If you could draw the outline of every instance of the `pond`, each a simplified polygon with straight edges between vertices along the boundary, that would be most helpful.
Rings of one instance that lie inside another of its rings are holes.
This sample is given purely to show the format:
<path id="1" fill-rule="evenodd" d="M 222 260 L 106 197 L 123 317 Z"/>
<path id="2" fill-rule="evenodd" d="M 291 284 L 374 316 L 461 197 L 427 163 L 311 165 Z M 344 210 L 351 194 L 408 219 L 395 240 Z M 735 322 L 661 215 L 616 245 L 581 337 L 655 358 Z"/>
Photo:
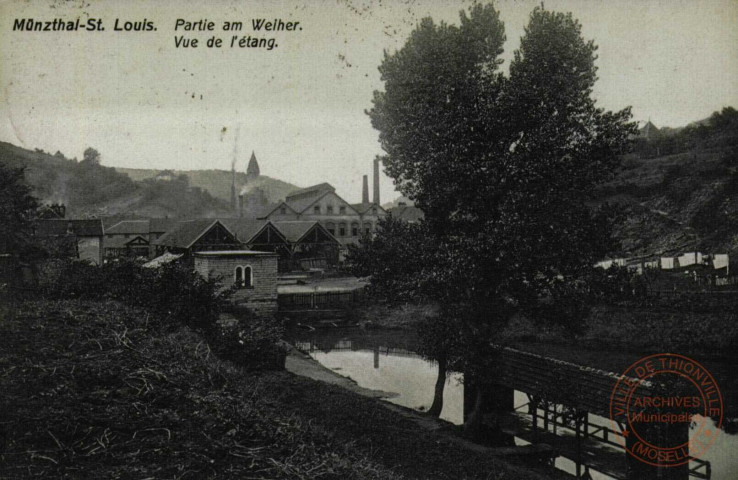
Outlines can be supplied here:
<path id="1" fill-rule="evenodd" d="M 367 332 L 356 329 L 326 329 L 311 332 L 291 331 L 288 339 L 300 349 L 308 353 L 316 360 L 326 367 L 357 382 L 362 387 L 394 393 L 386 401 L 421 411 L 428 411 L 433 401 L 438 366 L 414 353 L 417 340 L 413 335 L 405 332 L 371 331 Z M 716 442 L 703 456 L 703 460 L 710 462 L 712 480 L 726 480 L 738 478 L 738 437 L 721 432 Z M 441 418 L 455 424 L 463 424 L 463 375 L 458 373 L 451 373 L 446 380 Z M 573 475 L 576 470 L 575 463 L 559 456 L 554 463 L 556 467 Z M 590 414 L 590 423 L 594 425 L 611 426 L 610 420 Z M 523 406 L 528 400 L 524 393 L 515 391 L 515 407 Z M 591 478 L 604 480 L 613 478 L 590 468 Z M 515 442 L 518 446 L 529 443 L 516 437 Z M 622 450 L 606 447 L 613 452 L 623 453 Z"/>

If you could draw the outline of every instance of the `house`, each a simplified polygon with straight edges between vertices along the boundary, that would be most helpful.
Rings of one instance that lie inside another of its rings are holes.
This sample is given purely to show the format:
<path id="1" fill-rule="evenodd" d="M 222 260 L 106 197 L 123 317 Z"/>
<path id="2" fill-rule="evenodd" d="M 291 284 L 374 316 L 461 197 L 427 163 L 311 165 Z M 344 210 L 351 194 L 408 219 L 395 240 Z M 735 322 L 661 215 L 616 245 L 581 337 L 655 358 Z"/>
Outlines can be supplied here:
<path id="1" fill-rule="evenodd" d="M 103 225 L 101 219 L 41 219 L 36 221 L 34 229 L 34 235 L 39 238 L 50 248 L 56 249 L 58 254 L 89 261 L 100 266 L 103 262 L 104 234 Z"/>
<path id="2" fill-rule="evenodd" d="M 231 300 L 237 305 L 243 305 L 256 315 L 266 317 L 275 315 L 277 308 L 277 284 L 278 254 L 248 250 L 228 250 L 216 251 L 199 251 L 193 253 L 195 271 L 205 278 L 212 279 L 219 278 L 224 288 L 236 288 Z"/>
<path id="3" fill-rule="evenodd" d="M 106 259 L 116 257 L 117 253 L 126 254 L 131 252 L 123 246 L 130 243 L 134 237 L 139 237 L 145 241 L 149 248 L 146 257 L 151 258 L 155 257 L 156 251 L 154 241 L 162 236 L 177 223 L 175 220 L 166 218 L 154 218 L 150 219 L 130 220 L 120 221 L 105 229 L 106 250 L 105 255 Z M 144 244 L 140 240 L 135 242 L 137 256 L 145 256 L 140 254 L 144 250 L 140 247 Z"/>
<path id="4" fill-rule="evenodd" d="M 198 219 L 178 222 L 166 233 L 154 241 L 157 256 L 167 253 L 182 254 L 184 260 L 191 263 L 194 252 L 208 251 L 241 250 L 242 244 L 231 231 L 218 220 L 210 219 Z"/>
<path id="5" fill-rule="evenodd" d="M 368 183 L 368 176 L 363 177 L 362 203 L 351 204 L 339 196 L 333 186 L 328 183 L 322 183 L 292 192 L 282 201 L 267 205 L 244 205 L 246 198 L 243 193 L 239 197 L 239 216 L 244 217 L 247 212 L 254 212 L 255 219 L 268 220 L 274 223 L 289 221 L 302 221 L 317 222 L 342 245 L 338 255 L 345 251 L 347 245 L 357 243 L 362 236 L 373 234 L 379 220 L 388 214 L 379 202 L 379 166 L 376 160 L 374 166 L 374 199 L 369 202 Z"/>
<path id="6" fill-rule="evenodd" d="M 369 202 L 357 204 L 350 204 L 337 194 L 334 187 L 327 183 L 323 183 L 292 192 L 283 202 L 270 206 L 261 218 L 277 223 L 289 221 L 306 221 L 319 222 L 344 248 L 348 245 L 357 243 L 360 237 L 364 235 L 369 235 L 375 231 L 379 219 L 386 217 L 387 213 L 378 203 Z"/>
<path id="7" fill-rule="evenodd" d="M 137 235 L 132 238 L 106 238 L 104 243 L 105 257 L 106 262 L 111 259 L 124 257 L 135 258 L 145 258 L 147 259 L 151 257 L 151 245 L 147 239 L 140 235 Z"/>

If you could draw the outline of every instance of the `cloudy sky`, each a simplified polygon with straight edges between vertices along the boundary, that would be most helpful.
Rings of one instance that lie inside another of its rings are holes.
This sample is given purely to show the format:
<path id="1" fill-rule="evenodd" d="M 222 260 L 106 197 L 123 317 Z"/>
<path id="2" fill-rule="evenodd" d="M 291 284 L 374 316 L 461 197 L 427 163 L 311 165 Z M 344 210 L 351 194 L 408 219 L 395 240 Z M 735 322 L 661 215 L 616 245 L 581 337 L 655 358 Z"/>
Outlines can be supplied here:
<path id="1" fill-rule="evenodd" d="M 104 165 L 135 168 L 228 169 L 236 151 L 238 169 L 244 170 L 252 150 L 256 152 L 263 173 L 302 186 L 328 181 L 349 201 L 359 201 L 362 174 L 371 174 L 372 159 L 382 151 L 364 110 L 371 107 L 372 92 L 382 87 L 377 69 L 384 51 L 398 49 L 423 16 L 458 24 L 458 12 L 471 2 L 378 0 L 187 1 L 0 1 L 0 140 L 80 158 L 87 145 L 100 150 Z M 584 36 L 599 44 L 599 80 L 594 93 L 601 107 L 616 110 L 631 104 L 636 121 L 650 119 L 658 126 L 680 126 L 706 117 L 723 106 L 738 106 L 738 0 L 678 1 L 656 0 L 549 0 L 544 4 L 550 9 L 572 12 L 582 23 Z M 503 57 L 507 67 L 536 1 L 497 1 L 508 39 Z M 103 19 L 104 32 L 13 32 L 13 21 L 25 18 L 43 20 Z M 292 32 L 253 33 L 250 21 L 260 18 L 299 22 L 302 29 Z M 229 48 L 232 35 L 276 38 L 274 50 Z M 174 31 L 177 18 L 193 22 L 204 19 L 215 22 L 214 32 Z M 113 32 L 115 21 L 153 21 L 155 32 Z M 175 35 L 200 39 L 198 49 L 175 48 Z M 384 202 L 395 197 L 390 178 L 382 177 L 382 197 Z M 242 32 L 223 32 L 224 21 L 243 21 Z M 223 38 L 224 48 L 207 49 L 204 42 L 212 35 Z"/>

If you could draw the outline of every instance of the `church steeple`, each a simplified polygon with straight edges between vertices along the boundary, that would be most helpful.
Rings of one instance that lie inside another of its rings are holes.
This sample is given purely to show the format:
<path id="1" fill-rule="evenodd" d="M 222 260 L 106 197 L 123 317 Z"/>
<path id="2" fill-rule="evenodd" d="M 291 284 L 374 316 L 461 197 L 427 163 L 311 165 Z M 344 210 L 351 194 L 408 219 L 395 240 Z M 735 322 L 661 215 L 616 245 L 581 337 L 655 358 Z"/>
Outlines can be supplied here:
<path id="1" fill-rule="evenodd" d="M 254 153 L 252 150 L 252 154 L 249 161 L 246 173 L 248 179 L 255 178 L 260 175 L 260 171 L 258 163 Z"/>

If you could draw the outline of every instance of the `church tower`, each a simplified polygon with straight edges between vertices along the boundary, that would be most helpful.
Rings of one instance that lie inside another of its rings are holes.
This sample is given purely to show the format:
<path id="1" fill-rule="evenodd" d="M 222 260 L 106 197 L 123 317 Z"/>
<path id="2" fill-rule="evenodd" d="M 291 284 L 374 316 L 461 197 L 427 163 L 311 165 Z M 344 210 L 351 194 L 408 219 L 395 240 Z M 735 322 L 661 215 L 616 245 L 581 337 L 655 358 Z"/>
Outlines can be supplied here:
<path id="1" fill-rule="evenodd" d="M 249 161 L 246 173 L 247 175 L 247 181 L 249 181 L 256 178 L 260 176 L 260 171 L 258 163 L 254 153 L 252 150 L 252 154 Z"/>

